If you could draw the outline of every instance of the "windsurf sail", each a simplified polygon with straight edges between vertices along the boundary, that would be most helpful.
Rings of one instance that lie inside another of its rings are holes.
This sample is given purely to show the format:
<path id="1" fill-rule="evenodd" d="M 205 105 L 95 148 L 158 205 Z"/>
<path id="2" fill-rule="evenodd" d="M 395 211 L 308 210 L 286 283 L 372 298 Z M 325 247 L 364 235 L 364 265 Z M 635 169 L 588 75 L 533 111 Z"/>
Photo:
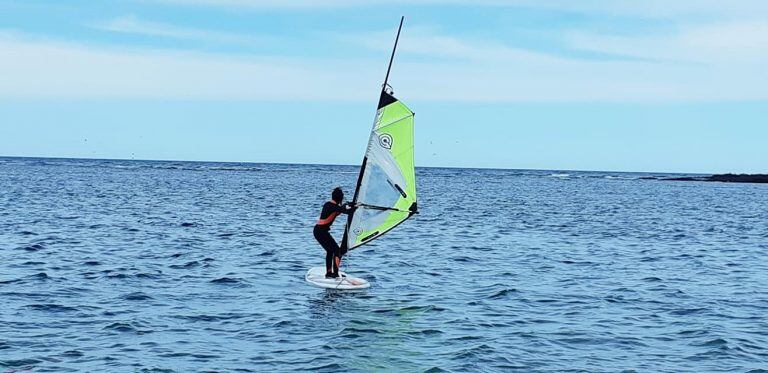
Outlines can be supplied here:
<path id="1" fill-rule="evenodd" d="M 386 76 L 382 89 L 374 122 L 361 168 L 353 200 L 358 209 L 349 217 L 342 244 L 344 248 L 351 250 L 368 243 L 383 235 L 418 212 L 414 160 L 414 113 L 403 103 L 394 96 L 387 83 L 404 18 L 401 20 Z"/>

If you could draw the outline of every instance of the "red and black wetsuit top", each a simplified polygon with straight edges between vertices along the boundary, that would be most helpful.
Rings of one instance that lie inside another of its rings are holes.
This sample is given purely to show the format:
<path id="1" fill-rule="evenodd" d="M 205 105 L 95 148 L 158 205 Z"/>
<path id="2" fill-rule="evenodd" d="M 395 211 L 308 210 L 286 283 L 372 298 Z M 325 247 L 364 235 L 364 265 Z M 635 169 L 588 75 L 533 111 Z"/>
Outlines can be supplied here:
<path id="1" fill-rule="evenodd" d="M 326 230 L 330 230 L 331 226 L 336 218 L 339 214 L 349 214 L 351 210 L 331 200 L 326 202 L 323 206 L 320 217 L 316 224 L 315 228 L 320 228 Z"/>

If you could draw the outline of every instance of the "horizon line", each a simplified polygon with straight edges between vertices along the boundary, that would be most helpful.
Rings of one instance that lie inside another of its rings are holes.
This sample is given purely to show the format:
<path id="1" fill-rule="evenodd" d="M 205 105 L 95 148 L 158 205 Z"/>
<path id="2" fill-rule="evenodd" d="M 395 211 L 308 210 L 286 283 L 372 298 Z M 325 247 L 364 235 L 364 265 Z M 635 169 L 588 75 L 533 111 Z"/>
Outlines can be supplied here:
<path id="1" fill-rule="evenodd" d="M 67 157 L 45 156 L 26 156 L 0 155 L 0 159 L 5 158 L 30 159 L 76 160 L 117 161 L 156 162 L 206 163 L 231 163 L 254 164 L 296 165 L 329 166 L 359 167 L 359 164 L 340 164 L 318 163 L 275 162 L 237 161 L 203 160 L 185 160 L 163 159 L 111 158 Z M 689 175 L 718 175 L 714 173 L 686 172 L 652 171 L 629 171 L 607 170 L 583 170 L 559 168 L 546 169 L 530 168 L 479 167 L 439 166 L 416 166 L 416 168 L 451 169 L 486 170 L 549 171 L 584 172 L 619 173 L 650 174 Z M 731 173 L 732 174 L 745 174 L 743 173 Z"/>

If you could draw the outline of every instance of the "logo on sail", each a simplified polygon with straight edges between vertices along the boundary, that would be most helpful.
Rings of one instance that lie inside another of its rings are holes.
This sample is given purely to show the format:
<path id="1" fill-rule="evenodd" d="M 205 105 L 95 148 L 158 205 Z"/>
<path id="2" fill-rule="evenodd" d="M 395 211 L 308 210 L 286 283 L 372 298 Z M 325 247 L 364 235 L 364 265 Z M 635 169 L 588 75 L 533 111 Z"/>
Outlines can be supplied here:
<path id="1" fill-rule="evenodd" d="M 391 135 L 387 134 L 383 134 L 379 135 L 379 143 L 382 147 L 387 149 L 391 149 L 393 144 L 393 139 Z"/>

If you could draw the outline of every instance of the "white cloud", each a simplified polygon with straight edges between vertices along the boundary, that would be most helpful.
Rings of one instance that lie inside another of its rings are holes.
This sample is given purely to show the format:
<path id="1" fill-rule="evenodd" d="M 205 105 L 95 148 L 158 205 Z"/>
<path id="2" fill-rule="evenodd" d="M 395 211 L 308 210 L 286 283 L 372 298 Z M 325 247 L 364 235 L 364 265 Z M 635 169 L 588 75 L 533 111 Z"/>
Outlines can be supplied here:
<path id="1" fill-rule="evenodd" d="M 319 100 L 372 101 L 386 67 L 388 53 L 383 51 L 381 60 L 325 60 L 296 58 L 234 57 L 222 54 L 140 49 L 120 49 L 32 39 L 24 35 L 0 33 L 0 70 L 4 72 L 4 79 L 0 80 L 0 97 L 110 98 L 226 99 L 263 100 Z M 456 38 L 424 32 L 402 38 L 401 57 L 415 57 L 416 52 L 441 57 L 424 63 L 412 58 L 400 58 L 394 66 L 391 82 L 403 99 L 425 101 L 504 102 L 527 101 L 623 101 L 646 102 L 673 101 L 768 100 L 768 80 L 761 67 L 744 62 L 709 60 L 693 64 L 618 60 L 584 60 L 544 54 L 510 47 L 499 43 Z M 359 43 L 369 43 L 379 35 L 358 38 Z M 649 53 L 665 56 L 663 48 Z M 374 45 L 384 48 L 391 40 Z M 598 45 L 595 49 L 611 49 Z"/>
<path id="2" fill-rule="evenodd" d="M 205 30 L 197 28 L 193 28 L 181 27 L 164 23 L 152 22 L 140 20 L 134 16 L 123 16 L 104 22 L 94 24 L 93 27 L 99 29 L 109 31 L 122 33 L 137 34 L 167 38 L 200 41 L 224 44 L 253 45 L 258 45 L 266 41 L 264 38 L 257 38 L 234 33 Z"/>
<path id="3" fill-rule="evenodd" d="M 55 41 L 34 39 L 16 34 L 0 33 L 0 68 L 4 77 L 0 81 L 0 97 L 125 98 L 131 97 L 158 98 L 290 100 L 320 100 L 332 98 L 328 91 L 328 87 L 334 87 L 334 93 L 346 99 L 355 99 L 366 88 L 375 89 L 375 84 L 359 84 L 358 76 L 367 74 L 364 68 L 342 61 L 299 61 L 262 57 L 238 58 L 225 55 L 162 50 L 123 49 L 65 43 Z"/>
<path id="4" fill-rule="evenodd" d="M 730 66 L 735 69 L 743 65 L 751 66 L 768 64 L 768 21 L 740 21 L 709 24 L 701 26 L 685 26 L 676 34 L 660 36 L 645 36 L 641 35 L 629 36 L 600 35 L 575 31 L 567 34 L 565 38 L 572 47 L 590 51 L 671 62 L 675 62 Z"/>
<path id="5" fill-rule="evenodd" d="M 768 81 L 763 67 L 768 59 L 768 49 L 753 48 L 762 41 L 728 43 L 730 50 L 722 51 L 712 44 L 700 45 L 707 32 L 719 33 L 708 28 L 691 30 L 669 38 L 619 37 L 592 35 L 581 40 L 571 35 L 572 46 L 602 53 L 629 56 L 634 58 L 600 60 L 575 58 L 537 52 L 508 46 L 498 42 L 450 37 L 422 29 L 409 30 L 408 37 L 401 39 L 400 51 L 413 55 L 422 54 L 439 58 L 433 63 L 400 64 L 398 72 L 404 70 L 408 79 L 397 79 L 410 92 L 418 92 L 419 98 L 448 100 L 483 101 L 665 101 L 760 100 L 768 98 L 768 91 L 763 88 Z M 358 44 L 383 50 L 387 48 L 391 38 L 385 32 L 345 38 Z M 753 30 L 753 28 L 730 25 L 725 29 Z M 757 37 L 748 32 L 747 35 L 732 33 L 735 38 Z"/>

